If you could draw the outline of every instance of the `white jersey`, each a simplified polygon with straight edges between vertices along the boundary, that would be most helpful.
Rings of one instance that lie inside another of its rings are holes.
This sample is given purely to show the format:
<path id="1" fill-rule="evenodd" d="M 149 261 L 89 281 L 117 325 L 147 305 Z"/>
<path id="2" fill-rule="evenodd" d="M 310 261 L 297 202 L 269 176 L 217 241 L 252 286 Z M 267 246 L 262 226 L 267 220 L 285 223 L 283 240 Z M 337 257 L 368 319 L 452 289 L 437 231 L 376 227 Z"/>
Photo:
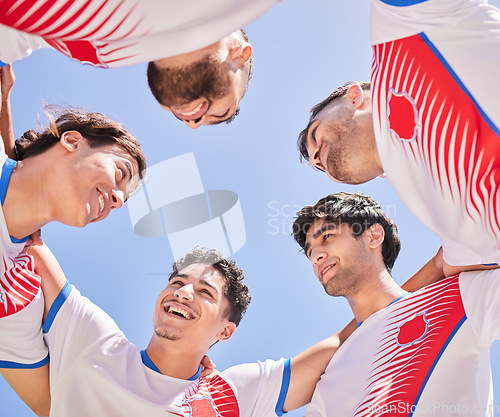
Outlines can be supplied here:
<path id="1" fill-rule="evenodd" d="M 251 22 L 272 7 L 278 0 L 63 0 L 45 1 L 39 0 L 2 0 L 0 11 L 0 61 L 8 63 L 26 56 L 36 49 L 50 46 L 78 61 L 104 68 L 123 66 L 146 62 L 190 52 L 214 43 Z"/>
<path id="2" fill-rule="evenodd" d="M 445 416 L 493 416 L 494 408 L 489 353 L 489 348 L 493 341 L 500 337 L 500 269 L 491 271 L 469 272 L 454 276 L 405 296 L 367 318 L 336 352 L 317 386 L 311 403 L 306 411 L 306 416 L 406 416 L 422 417 L 430 415 Z"/>
<path id="3" fill-rule="evenodd" d="M 499 263 L 500 259 L 500 111 L 497 98 L 500 92 L 497 82 L 500 65 L 500 10 L 480 0 L 372 0 L 371 13 L 371 36 L 374 53 L 372 74 L 373 116 L 377 145 L 382 165 L 387 176 L 405 203 L 421 221 L 436 232 L 443 243 L 445 262 L 455 265 Z"/>
<path id="4" fill-rule="evenodd" d="M 51 403 L 50 417 L 118 416 L 122 417 L 133 416 L 163 417 L 168 416 L 216 417 L 261 417 L 281 415 L 288 387 L 290 371 L 290 361 L 270 361 L 241 365 L 230 368 L 208 382 L 196 375 L 189 380 L 178 379 L 161 374 L 146 354 L 127 340 L 114 321 L 102 310 L 80 294 L 72 285 L 66 284 L 52 306 L 43 327 L 46 341 L 51 353 L 50 369 Z"/>
<path id="5" fill-rule="evenodd" d="M 48 353 L 42 337 L 41 325 L 44 308 L 43 295 L 40 286 L 40 277 L 34 272 L 34 261 L 32 257 L 24 253 L 20 253 L 28 238 L 18 240 L 10 236 L 6 225 L 2 209 L 0 207 L 0 250 L 2 258 L 0 269 L 0 368 L 34 368 L 42 366 L 48 362 Z M 1 154 L 0 159 L 1 172 L 0 183 L 0 203 L 3 205 L 12 171 L 17 163 Z"/>

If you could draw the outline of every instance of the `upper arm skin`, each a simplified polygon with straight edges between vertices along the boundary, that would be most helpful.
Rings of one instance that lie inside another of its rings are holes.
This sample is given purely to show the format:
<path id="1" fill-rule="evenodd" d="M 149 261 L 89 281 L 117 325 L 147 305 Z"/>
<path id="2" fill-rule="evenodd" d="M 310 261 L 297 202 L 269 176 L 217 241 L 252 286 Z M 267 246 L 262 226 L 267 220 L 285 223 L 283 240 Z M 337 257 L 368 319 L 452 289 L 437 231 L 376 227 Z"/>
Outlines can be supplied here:
<path id="1" fill-rule="evenodd" d="M 43 320 L 44 318 L 44 321 L 52 304 L 63 288 L 67 281 L 63 271 L 58 262 L 47 246 L 44 244 L 40 246 L 34 246 L 29 249 L 29 254 L 33 256 L 35 260 L 35 268 L 36 272 L 41 278 L 41 285 L 44 296 L 45 308 Z"/>
<path id="2" fill-rule="evenodd" d="M 457 266 L 452 266 L 447 264 L 443 261 L 442 246 L 438 251 L 436 255 L 432 258 L 418 271 L 401 286 L 407 291 L 412 292 L 445 278 L 462 272 L 495 269 L 500 267 L 497 265 L 479 265 Z"/>
<path id="3" fill-rule="evenodd" d="M 15 81 L 15 77 L 11 66 L 10 64 L 0 68 L 0 96 L 1 100 L 0 107 L 0 126 L 1 146 L 0 151 L 6 153 L 9 158 L 16 160 L 15 143 L 11 113 L 10 94 Z"/>
<path id="4" fill-rule="evenodd" d="M 413 292 L 417 290 L 440 280 L 445 277 L 443 270 L 444 264 L 442 254 L 442 247 L 440 247 L 436 255 L 432 258 L 421 268 L 401 286 L 405 291 Z"/>
<path id="5" fill-rule="evenodd" d="M 283 409 L 285 412 L 290 411 L 303 406 L 310 402 L 317 383 L 328 365 L 333 355 L 339 347 L 356 328 L 356 323 L 354 318 L 344 329 L 333 336 L 322 341 L 296 356 L 291 361 L 290 383 Z"/>
<path id="6" fill-rule="evenodd" d="M 14 390 L 19 397 L 27 404 L 36 415 L 41 416 L 48 416 L 50 409 L 50 396 L 49 373 L 49 364 L 46 364 L 40 368 L 30 369 L 19 369 L 1 368 L 0 372 L 5 379 Z"/>

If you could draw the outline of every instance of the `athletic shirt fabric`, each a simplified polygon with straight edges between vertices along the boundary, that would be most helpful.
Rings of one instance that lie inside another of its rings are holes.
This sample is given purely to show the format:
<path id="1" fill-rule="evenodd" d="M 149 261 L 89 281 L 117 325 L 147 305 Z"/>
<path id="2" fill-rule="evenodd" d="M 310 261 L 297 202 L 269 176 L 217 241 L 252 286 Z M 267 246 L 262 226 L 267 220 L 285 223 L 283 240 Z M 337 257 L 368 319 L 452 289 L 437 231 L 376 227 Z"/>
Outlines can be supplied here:
<path id="1" fill-rule="evenodd" d="M 104 68 L 123 66 L 146 62 L 194 51 L 214 43 L 251 22 L 272 7 L 279 0 L 188 0 L 184 1 L 162 0 L 2 0 L 0 11 L 0 60 L 5 64 L 21 59 L 40 47 L 51 47 L 80 62 Z"/>
<path id="2" fill-rule="evenodd" d="M 42 366 L 48 362 L 48 352 L 42 337 L 41 324 L 44 308 L 43 295 L 40 286 L 40 277 L 35 273 L 33 257 L 21 252 L 28 238 L 17 240 L 9 235 L 2 209 L 0 207 L 0 248 L 2 259 L 0 266 L 0 368 L 34 368 Z M 0 155 L 1 172 L 0 183 L 0 202 L 3 206 L 11 175 L 16 163 L 5 155 Z"/>
<path id="3" fill-rule="evenodd" d="M 451 416 L 493 416 L 494 408 L 489 352 L 490 345 L 500 337 L 500 270 L 477 272 L 469 272 L 451 277 L 406 296 L 373 314 L 365 320 L 336 352 L 317 386 L 311 403 L 306 410 L 306 417 L 329 416 L 407 416 L 422 417 L 428 415 Z"/>
<path id="4" fill-rule="evenodd" d="M 235 366 L 221 373 L 209 382 L 195 376 L 190 380 L 177 379 L 161 374 L 144 352 L 129 342 L 113 320 L 102 310 L 80 294 L 72 285 L 67 284 L 53 303 L 43 327 L 45 340 L 51 352 L 50 373 L 51 397 L 51 417 L 68 416 L 76 417 L 101 416 L 146 416 L 239 417 L 260 417 L 281 415 L 288 387 L 290 372 L 290 360 L 268 361 Z"/>
<path id="5" fill-rule="evenodd" d="M 496 263 L 500 260 L 500 109 L 497 102 L 500 90 L 495 82 L 500 66 L 500 11 L 483 0 L 371 0 L 371 36 L 374 53 L 372 72 L 373 117 L 378 150 L 385 173 L 407 206 L 423 223 L 435 231 L 442 242 L 445 261 L 452 265 L 485 264 Z"/>

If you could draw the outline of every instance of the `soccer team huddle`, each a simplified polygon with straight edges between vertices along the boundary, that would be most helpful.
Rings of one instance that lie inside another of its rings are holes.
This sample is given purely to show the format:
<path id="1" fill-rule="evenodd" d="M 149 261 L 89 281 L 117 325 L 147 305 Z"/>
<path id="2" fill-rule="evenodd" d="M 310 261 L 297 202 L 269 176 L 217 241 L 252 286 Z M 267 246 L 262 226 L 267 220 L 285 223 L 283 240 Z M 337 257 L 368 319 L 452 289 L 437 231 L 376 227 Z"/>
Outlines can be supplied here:
<path id="1" fill-rule="evenodd" d="M 250 303 L 250 291 L 243 281 L 243 271 L 214 248 L 196 248 L 176 261 L 153 310 L 153 335 L 143 351 L 130 342 L 112 318 L 72 285 L 39 233 L 49 221 L 79 227 L 105 219 L 112 209 L 120 208 L 140 186 L 146 172 L 146 159 L 138 140 L 121 124 L 100 113 L 69 107 L 47 107 L 48 126 L 26 132 L 15 141 L 11 116 L 10 97 L 15 78 L 12 63 L 44 48 L 54 49 L 77 61 L 106 69 L 146 62 L 150 90 L 161 107 L 191 128 L 234 121 L 250 82 L 253 68 L 253 46 L 243 27 L 270 9 L 278 0 L 223 0 L 174 2 L 165 0 L 1 0 L 0 5 L 1 144 L 0 211 L 0 248 L 3 260 L 0 278 L 0 373 L 35 414 L 42 416 L 278 416 L 306 405 L 305 416 L 353 416 L 494 415 L 489 346 L 500 337 L 500 189 L 500 111 L 497 104 L 499 90 L 492 82 L 500 69 L 500 10 L 483 0 L 370 0 L 370 31 L 374 57 L 370 82 L 346 82 L 313 107 L 307 125 L 298 135 L 299 158 L 340 184 L 360 184 L 384 175 L 416 217 L 437 234 L 442 246 L 436 255 L 400 287 L 390 275 L 401 247 L 396 225 L 369 195 L 343 192 L 328 195 L 298 211 L 291 231 L 328 296 L 345 297 L 355 317 L 342 330 L 289 359 L 271 360 L 234 366 L 218 372 L 206 355 L 212 344 L 230 339 Z"/>

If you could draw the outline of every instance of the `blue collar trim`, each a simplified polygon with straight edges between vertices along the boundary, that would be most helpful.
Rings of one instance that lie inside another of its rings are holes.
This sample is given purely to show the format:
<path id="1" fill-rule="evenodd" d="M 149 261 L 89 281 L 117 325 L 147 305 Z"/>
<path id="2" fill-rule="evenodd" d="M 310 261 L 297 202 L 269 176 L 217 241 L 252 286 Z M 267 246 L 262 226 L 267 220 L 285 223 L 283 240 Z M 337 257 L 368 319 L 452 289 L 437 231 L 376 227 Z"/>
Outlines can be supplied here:
<path id="1" fill-rule="evenodd" d="M 1 175 L 0 180 L 0 202 L 3 207 L 3 205 L 5 200 L 8 187 L 10 180 L 11 175 L 13 170 L 17 164 L 17 162 L 9 158 L 7 158 L 3 166 Z M 21 239 L 17 239 L 11 236 L 10 236 L 12 243 L 26 243 L 29 237 L 25 237 Z"/>
<path id="2" fill-rule="evenodd" d="M 12 172 L 15 167 L 17 162 L 9 158 L 7 158 L 3 166 L 0 181 L 0 201 L 3 206 L 5 199 L 7 190 Z"/>
<path id="3" fill-rule="evenodd" d="M 385 307 L 387 307 L 403 298 L 404 297 L 412 293 L 409 292 L 405 294 L 404 294 L 401 296 L 394 300 Z M 359 328 L 362 324 L 364 322 L 361 322 L 357 323 L 357 328 Z"/>
<path id="4" fill-rule="evenodd" d="M 141 350 L 140 352 L 143 364 L 150 369 L 156 372 L 161 374 L 161 373 L 157 367 L 152 361 L 149 357 L 146 352 L 146 350 Z M 203 368 L 200 365 L 196 374 L 187 380 L 194 380 L 198 379 L 201 373 Z"/>

